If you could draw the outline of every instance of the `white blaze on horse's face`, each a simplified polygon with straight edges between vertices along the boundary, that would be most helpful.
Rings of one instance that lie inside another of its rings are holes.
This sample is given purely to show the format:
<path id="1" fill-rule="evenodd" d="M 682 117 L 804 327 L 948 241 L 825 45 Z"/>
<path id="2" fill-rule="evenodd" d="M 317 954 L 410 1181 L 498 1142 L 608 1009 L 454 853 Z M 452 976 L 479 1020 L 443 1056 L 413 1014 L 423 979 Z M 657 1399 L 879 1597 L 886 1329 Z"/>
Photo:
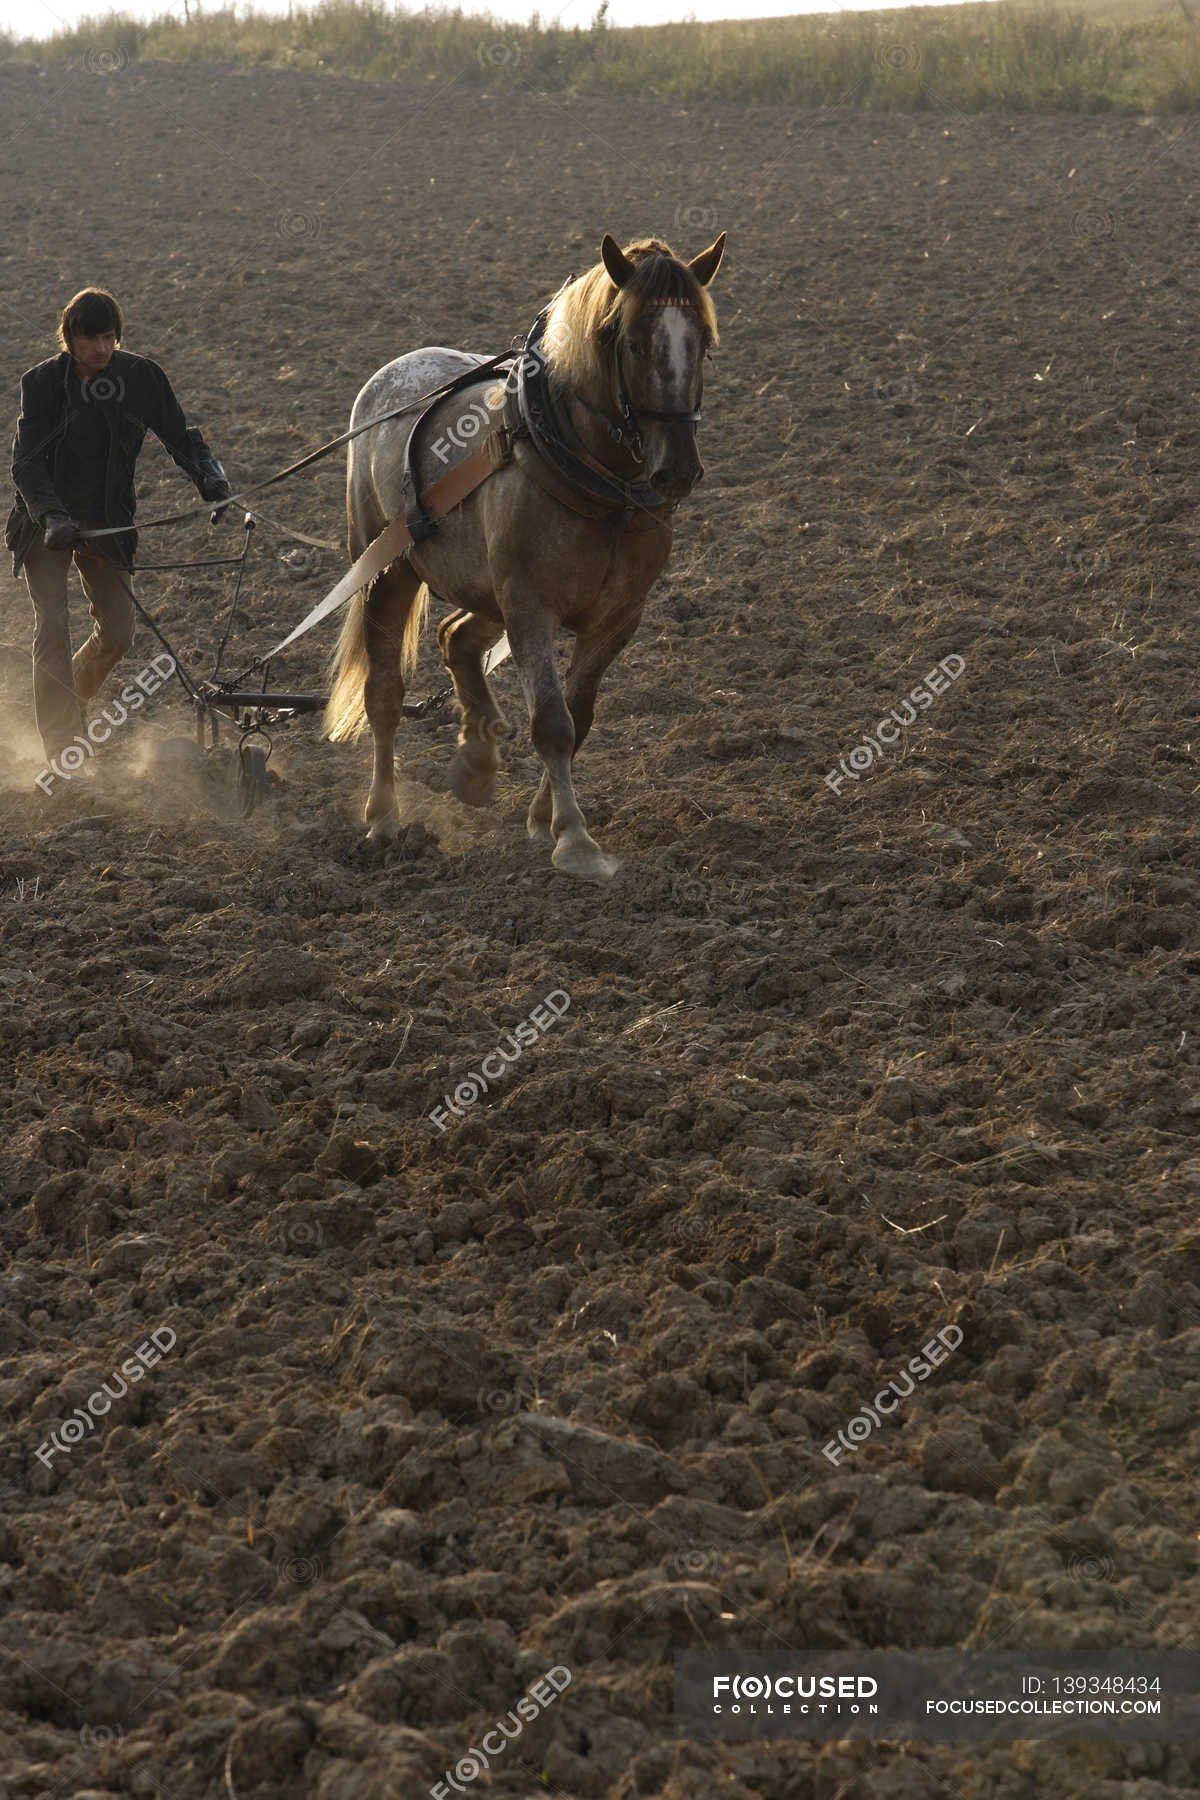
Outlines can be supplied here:
<path id="1" fill-rule="evenodd" d="M 666 337 L 665 354 L 659 350 L 659 356 L 669 367 L 673 404 L 682 407 L 688 402 L 690 390 L 691 358 L 689 354 L 691 334 L 682 308 L 662 308 L 658 335 Z"/>
<path id="2" fill-rule="evenodd" d="M 651 373 L 650 396 L 644 403 L 648 410 L 682 415 L 674 420 L 645 419 L 641 424 L 645 448 L 647 480 L 667 499 L 674 501 L 684 498 L 704 473 L 696 446 L 695 425 L 688 415 L 699 409 L 704 334 L 693 309 L 682 304 L 665 303 L 658 307 L 646 363 Z"/>

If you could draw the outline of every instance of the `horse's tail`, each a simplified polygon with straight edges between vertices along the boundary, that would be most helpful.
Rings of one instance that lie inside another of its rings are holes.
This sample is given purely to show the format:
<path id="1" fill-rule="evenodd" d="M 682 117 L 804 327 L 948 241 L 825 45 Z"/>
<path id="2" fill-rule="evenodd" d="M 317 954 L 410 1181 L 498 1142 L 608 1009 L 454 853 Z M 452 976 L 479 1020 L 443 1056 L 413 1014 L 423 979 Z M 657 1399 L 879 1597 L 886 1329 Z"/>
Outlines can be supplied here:
<path id="1" fill-rule="evenodd" d="M 324 717 L 324 734 L 330 741 L 345 741 L 358 737 L 366 727 L 365 684 L 370 667 L 366 641 L 366 611 L 371 592 L 370 588 L 352 598 L 330 665 L 331 690 Z M 429 604 L 429 592 L 424 583 L 411 587 L 403 615 L 403 626 L 399 650 L 400 669 L 404 677 L 412 673 L 417 661 L 420 639 Z"/>
<path id="2" fill-rule="evenodd" d="M 324 733 L 332 742 L 356 738 L 366 725 L 365 682 L 369 664 L 365 636 L 365 596 L 361 591 L 351 599 L 330 664 L 331 691 L 324 715 Z"/>
<path id="3" fill-rule="evenodd" d="M 401 644 L 400 664 L 402 676 L 407 678 L 414 672 L 418 659 L 421 636 L 426 622 L 430 600 L 429 588 L 423 583 L 419 583 L 410 600 L 405 618 Z"/>

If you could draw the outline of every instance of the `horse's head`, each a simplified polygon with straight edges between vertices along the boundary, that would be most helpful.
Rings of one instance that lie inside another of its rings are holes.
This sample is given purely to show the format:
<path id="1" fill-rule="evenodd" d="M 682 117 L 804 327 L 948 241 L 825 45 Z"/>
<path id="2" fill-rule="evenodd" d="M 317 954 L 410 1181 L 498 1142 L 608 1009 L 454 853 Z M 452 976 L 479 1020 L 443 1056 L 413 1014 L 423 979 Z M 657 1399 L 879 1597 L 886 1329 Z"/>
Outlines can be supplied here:
<path id="1" fill-rule="evenodd" d="M 723 232 L 710 247 L 685 264 L 660 240 L 646 240 L 623 249 L 606 233 L 601 248 L 601 260 L 614 290 L 599 336 L 611 346 L 613 397 L 630 446 L 644 464 L 646 478 L 667 502 L 685 497 L 704 473 L 696 447 L 695 427 L 699 420 L 704 356 L 716 340 L 716 315 L 707 290 L 720 265 L 726 240 Z"/>
<path id="2" fill-rule="evenodd" d="M 662 240 L 644 239 L 621 249 L 609 234 L 603 240 L 600 263 L 562 289 L 549 308 L 545 337 L 549 367 L 563 389 L 619 441 L 629 462 L 621 474 L 640 473 L 668 502 L 683 498 L 703 473 L 694 440 L 701 399 L 703 358 L 717 340 L 716 314 L 708 290 L 723 256 L 725 233 L 690 262 L 681 261 Z"/>

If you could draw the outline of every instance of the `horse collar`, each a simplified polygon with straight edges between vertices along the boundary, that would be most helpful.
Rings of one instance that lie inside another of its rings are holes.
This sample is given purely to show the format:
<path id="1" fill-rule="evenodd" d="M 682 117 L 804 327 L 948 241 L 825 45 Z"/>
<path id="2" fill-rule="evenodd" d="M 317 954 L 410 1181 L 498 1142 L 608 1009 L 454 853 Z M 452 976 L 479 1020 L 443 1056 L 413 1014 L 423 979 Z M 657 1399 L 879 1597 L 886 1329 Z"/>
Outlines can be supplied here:
<path id="1" fill-rule="evenodd" d="M 575 491 L 611 511 L 655 514 L 669 509 L 655 489 L 643 479 L 629 482 L 606 470 L 589 458 L 565 419 L 560 418 L 550 388 L 541 342 L 546 324 L 545 311 L 534 321 L 517 362 L 518 377 L 516 399 L 517 418 L 536 451 Z M 617 433 L 619 429 L 609 421 L 610 429 Z"/>

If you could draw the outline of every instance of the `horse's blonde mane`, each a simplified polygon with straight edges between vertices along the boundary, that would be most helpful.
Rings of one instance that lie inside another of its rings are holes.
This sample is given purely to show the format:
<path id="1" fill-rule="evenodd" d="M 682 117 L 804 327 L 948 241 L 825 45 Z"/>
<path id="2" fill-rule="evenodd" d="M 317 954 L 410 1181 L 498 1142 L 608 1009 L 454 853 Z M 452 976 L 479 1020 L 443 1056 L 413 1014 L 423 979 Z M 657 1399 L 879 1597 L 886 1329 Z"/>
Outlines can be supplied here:
<path id="1" fill-rule="evenodd" d="M 586 389 L 603 376 L 602 340 L 608 330 L 628 331 L 648 306 L 671 301 L 687 302 L 694 309 L 711 347 L 718 342 L 716 312 L 709 293 L 664 241 L 650 238 L 626 245 L 624 253 L 636 266 L 625 286 L 618 290 L 601 261 L 569 284 L 550 306 L 544 338 L 546 362 L 552 375 L 567 387 Z"/>

